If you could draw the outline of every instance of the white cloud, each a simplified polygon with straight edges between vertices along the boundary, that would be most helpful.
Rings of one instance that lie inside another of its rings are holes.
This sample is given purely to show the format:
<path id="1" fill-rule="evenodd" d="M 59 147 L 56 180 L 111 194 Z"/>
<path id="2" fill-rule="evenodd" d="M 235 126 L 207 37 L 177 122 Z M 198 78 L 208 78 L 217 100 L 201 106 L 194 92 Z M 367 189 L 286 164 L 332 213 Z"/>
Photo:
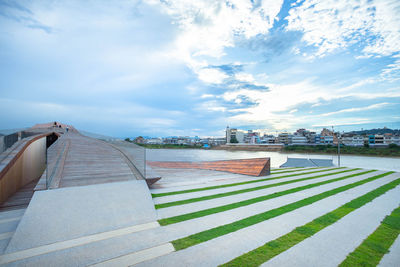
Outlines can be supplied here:
<path id="1" fill-rule="evenodd" d="M 396 0 L 384 0 L 376 1 L 362 0 L 358 1 L 336 0 L 309 0 L 297 7 L 292 8 L 289 12 L 287 30 L 304 31 L 303 39 L 307 44 L 316 46 L 318 50 L 315 56 L 322 57 L 339 48 L 343 48 L 355 43 L 359 43 L 365 55 L 387 56 L 399 51 L 400 43 L 400 2 Z"/>
<path id="2" fill-rule="evenodd" d="M 201 69 L 197 70 L 198 78 L 202 81 L 208 83 L 217 84 L 221 84 L 228 76 L 223 72 L 217 69 L 213 68 L 203 68 L 205 69 Z"/>
<path id="3" fill-rule="evenodd" d="M 383 103 L 373 104 L 365 107 L 355 108 L 342 109 L 342 110 L 331 112 L 317 115 L 320 116 L 325 116 L 323 117 L 330 116 L 345 113 L 350 113 L 364 111 L 370 110 L 379 109 L 388 105 L 390 105 L 390 103 L 385 102 Z"/>
<path id="4" fill-rule="evenodd" d="M 248 73 L 238 73 L 236 74 L 235 75 L 235 79 L 239 81 L 248 82 L 254 82 L 255 80 L 252 74 Z"/>
<path id="5" fill-rule="evenodd" d="M 274 21 L 282 6 L 283 0 L 267 0 L 261 1 L 261 5 L 254 5 L 250 0 L 234 0 L 226 1 L 204 0 L 190 1 L 192 0 L 168 0 L 160 2 L 151 0 L 147 2 L 159 6 L 172 18 L 178 26 L 180 30 L 175 41 L 175 48 L 170 53 L 170 58 L 178 58 L 182 60 L 196 73 L 200 76 L 203 73 L 199 70 L 210 64 L 203 57 L 220 58 L 225 55 L 225 48 L 234 46 L 237 37 L 249 39 L 259 34 L 266 34 L 273 26 Z"/>
<path id="6" fill-rule="evenodd" d="M 233 91 L 227 91 L 221 97 L 226 101 L 234 102 L 242 96 L 246 96 L 248 99 L 257 104 L 252 106 L 244 108 L 230 109 L 231 112 L 241 112 L 240 114 L 231 116 L 229 119 L 233 124 L 240 125 L 247 125 L 251 124 L 264 125 L 268 125 L 275 129 L 283 130 L 286 129 L 291 129 L 295 125 L 299 123 L 299 118 L 294 116 L 295 110 L 293 107 L 303 103 L 314 103 L 321 99 L 327 99 L 333 97 L 328 88 L 321 88 L 314 85 L 309 81 L 307 80 L 302 82 L 293 84 L 268 84 L 270 91 L 260 90 L 250 90 L 244 89 Z M 293 112 L 285 112 L 290 109 Z"/>
<path id="7" fill-rule="evenodd" d="M 396 60 L 392 63 L 387 65 L 386 68 L 383 69 L 380 75 L 381 79 L 384 80 L 391 82 L 397 81 L 400 80 L 400 54 L 398 54 L 394 57 L 395 59 Z"/>

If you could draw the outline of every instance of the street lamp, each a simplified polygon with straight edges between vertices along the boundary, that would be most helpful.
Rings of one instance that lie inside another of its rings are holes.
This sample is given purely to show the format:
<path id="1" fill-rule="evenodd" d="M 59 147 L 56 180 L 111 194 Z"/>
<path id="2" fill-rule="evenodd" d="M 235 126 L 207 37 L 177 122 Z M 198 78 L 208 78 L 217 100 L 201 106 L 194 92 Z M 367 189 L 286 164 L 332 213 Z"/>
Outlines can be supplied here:
<path id="1" fill-rule="evenodd" d="M 340 167 L 340 132 L 338 132 L 338 167 Z"/>

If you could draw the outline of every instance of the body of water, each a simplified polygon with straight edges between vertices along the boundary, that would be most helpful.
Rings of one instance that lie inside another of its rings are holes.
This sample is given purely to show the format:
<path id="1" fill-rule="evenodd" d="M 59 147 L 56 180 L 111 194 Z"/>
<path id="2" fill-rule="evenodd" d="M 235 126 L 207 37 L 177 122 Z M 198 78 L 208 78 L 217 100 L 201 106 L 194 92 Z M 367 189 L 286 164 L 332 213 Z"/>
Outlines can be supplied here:
<path id="1" fill-rule="evenodd" d="M 293 158 L 303 158 L 326 159 L 333 159 L 334 164 L 337 165 L 338 161 L 337 155 L 308 154 L 294 153 L 269 152 L 257 151 L 236 151 L 214 150 L 192 149 L 147 149 L 146 154 L 146 158 L 150 161 L 210 161 L 219 160 L 242 159 L 250 158 L 271 157 L 271 167 L 278 167 L 285 162 L 288 157 Z M 356 167 L 369 169 L 390 170 L 400 172 L 400 158 L 380 157 L 359 156 L 349 155 L 341 155 L 341 166 L 350 167 Z"/>

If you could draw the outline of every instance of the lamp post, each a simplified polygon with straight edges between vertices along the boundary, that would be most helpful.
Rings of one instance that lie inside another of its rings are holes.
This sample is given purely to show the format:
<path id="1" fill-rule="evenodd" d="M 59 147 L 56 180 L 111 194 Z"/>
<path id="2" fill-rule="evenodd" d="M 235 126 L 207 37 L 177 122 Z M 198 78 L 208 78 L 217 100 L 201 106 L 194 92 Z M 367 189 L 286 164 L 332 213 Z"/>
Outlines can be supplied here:
<path id="1" fill-rule="evenodd" d="M 340 134 L 338 131 L 338 167 L 340 167 Z"/>

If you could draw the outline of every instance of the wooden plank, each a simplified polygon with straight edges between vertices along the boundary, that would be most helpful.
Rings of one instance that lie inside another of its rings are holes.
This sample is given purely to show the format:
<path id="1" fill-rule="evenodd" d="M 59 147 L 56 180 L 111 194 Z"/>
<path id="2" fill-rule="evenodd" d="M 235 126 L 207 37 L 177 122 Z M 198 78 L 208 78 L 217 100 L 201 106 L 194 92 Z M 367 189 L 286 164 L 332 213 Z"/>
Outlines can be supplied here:
<path id="1" fill-rule="evenodd" d="M 77 133 L 65 133 L 62 137 L 69 145 L 66 155 L 61 164 L 56 167 L 60 169 L 57 179 L 58 183 L 52 184 L 52 187 L 64 187 L 88 185 L 120 181 L 135 180 L 137 179 L 126 162 L 122 153 L 110 145 L 102 141 L 87 137 Z M 47 160 L 55 162 L 57 155 L 52 155 L 52 158 Z"/>

